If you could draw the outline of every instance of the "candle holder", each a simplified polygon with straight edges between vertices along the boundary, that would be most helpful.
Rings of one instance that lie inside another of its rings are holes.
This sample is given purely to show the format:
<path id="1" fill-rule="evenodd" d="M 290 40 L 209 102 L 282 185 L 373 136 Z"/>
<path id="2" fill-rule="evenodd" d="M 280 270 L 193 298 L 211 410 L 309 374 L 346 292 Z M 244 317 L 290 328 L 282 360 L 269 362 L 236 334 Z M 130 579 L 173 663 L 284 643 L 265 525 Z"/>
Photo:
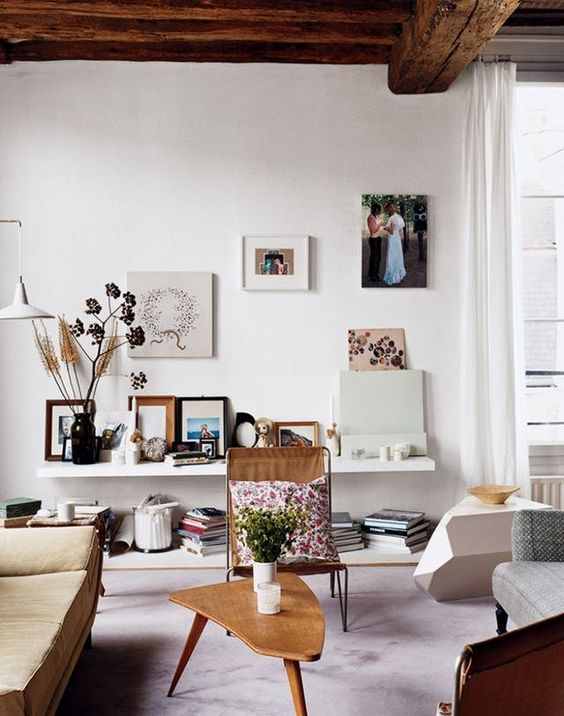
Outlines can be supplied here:
<path id="1" fill-rule="evenodd" d="M 257 588 L 257 609 L 259 613 L 270 615 L 280 613 L 281 589 L 280 584 L 276 582 L 261 582 Z"/>

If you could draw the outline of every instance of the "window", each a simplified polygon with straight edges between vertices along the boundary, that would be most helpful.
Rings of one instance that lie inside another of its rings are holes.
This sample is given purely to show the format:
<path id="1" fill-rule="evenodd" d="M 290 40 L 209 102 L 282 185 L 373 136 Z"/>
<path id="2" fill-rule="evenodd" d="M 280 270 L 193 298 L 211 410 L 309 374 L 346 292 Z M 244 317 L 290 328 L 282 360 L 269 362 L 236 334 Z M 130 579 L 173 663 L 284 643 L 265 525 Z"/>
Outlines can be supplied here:
<path id="1" fill-rule="evenodd" d="M 564 85 L 541 86 L 519 85 L 517 95 L 518 131 L 521 190 L 521 222 L 523 257 L 525 340 L 525 357 L 527 380 L 527 413 L 530 443 L 564 442 Z"/>

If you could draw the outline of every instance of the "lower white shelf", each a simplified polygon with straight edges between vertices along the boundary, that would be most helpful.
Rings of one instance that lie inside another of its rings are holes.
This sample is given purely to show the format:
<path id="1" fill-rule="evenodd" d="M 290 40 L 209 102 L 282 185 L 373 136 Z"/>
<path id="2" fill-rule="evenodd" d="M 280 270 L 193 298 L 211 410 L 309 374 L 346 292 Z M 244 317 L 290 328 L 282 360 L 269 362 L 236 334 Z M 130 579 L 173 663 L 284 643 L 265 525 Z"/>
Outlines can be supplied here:
<path id="1" fill-rule="evenodd" d="M 177 569 L 224 569 L 226 565 L 226 558 L 225 553 L 200 557 L 188 553 L 180 549 L 174 549 L 168 552 L 146 554 L 132 550 L 122 555 L 109 558 L 104 554 L 104 570 Z M 423 552 L 408 554 L 370 549 L 365 549 L 341 554 L 341 561 L 352 566 L 359 566 L 395 564 L 417 564 Z"/>
<path id="2" fill-rule="evenodd" d="M 75 465 L 70 462 L 46 462 L 37 468 L 36 477 L 41 478 L 87 478 L 120 477 L 158 478 L 163 477 L 188 478 L 200 476 L 218 476 L 223 477 L 227 474 L 225 461 L 216 461 L 205 464 L 176 467 L 163 463 L 152 463 L 146 462 L 133 466 L 115 465 L 111 463 L 98 463 L 91 465 Z M 435 471 L 435 461 L 425 456 L 414 456 L 398 462 L 391 461 L 383 462 L 376 458 L 352 459 L 339 457 L 332 460 L 332 474 L 408 472 Z"/>

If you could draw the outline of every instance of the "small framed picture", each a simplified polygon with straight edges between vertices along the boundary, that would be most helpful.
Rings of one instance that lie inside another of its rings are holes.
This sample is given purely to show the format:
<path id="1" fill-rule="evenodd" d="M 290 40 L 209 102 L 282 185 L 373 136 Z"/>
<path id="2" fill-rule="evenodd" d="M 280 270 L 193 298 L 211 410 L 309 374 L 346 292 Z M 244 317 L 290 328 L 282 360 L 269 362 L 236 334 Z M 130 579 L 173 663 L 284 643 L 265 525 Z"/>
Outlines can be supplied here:
<path id="1" fill-rule="evenodd" d="M 65 436 L 63 440 L 63 444 L 62 461 L 72 461 L 72 442 L 70 437 Z"/>
<path id="2" fill-rule="evenodd" d="M 319 445 L 318 430 L 318 421 L 289 421 L 287 422 L 276 422 L 276 433 L 277 445 L 280 447 L 314 447 Z"/>
<path id="3" fill-rule="evenodd" d="M 198 441 L 201 446 L 203 441 L 215 441 L 215 457 L 224 457 L 227 449 L 227 397 L 203 397 L 180 397 L 176 399 L 176 443 Z"/>
<path id="4" fill-rule="evenodd" d="M 216 457 L 216 439 L 200 439 L 200 448 L 206 455 L 210 460 Z"/>
<path id="5" fill-rule="evenodd" d="M 65 437 L 71 438 L 71 426 L 74 421 L 74 414 L 68 402 L 64 400 L 46 400 L 46 407 L 45 432 L 45 444 L 44 457 L 46 461 L 60 461 L 63 456 L 63 445 Z M 76 407 L 77 413 L 82 410 L 82 402 L 77 400 L 71 400 L 69 403 Z"/>
<path id="6" fill-rule="evenodd" d="M 129 396 L 128 403 L 129 410 L 133 410 L 136 417 L 136 424 L 145 439 L 156 437 L 165 438 L 170 448 L 175 440 L 175 396 Z"/>
<path id="7" fill-rule="evenodd" d="M 247 290 L 309 290 L 309 246 L 310 236 L 242 236 L 242 289 Z"/>

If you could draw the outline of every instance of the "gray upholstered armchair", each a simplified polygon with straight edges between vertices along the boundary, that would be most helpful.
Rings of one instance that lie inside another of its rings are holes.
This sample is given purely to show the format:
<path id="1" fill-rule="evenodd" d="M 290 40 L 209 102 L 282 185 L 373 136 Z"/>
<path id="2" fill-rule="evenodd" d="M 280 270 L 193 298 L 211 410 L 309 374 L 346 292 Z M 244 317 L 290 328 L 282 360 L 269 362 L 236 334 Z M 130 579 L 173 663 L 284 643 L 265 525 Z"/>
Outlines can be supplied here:
<path id="1" fill-rule="evenodd" d="M 496 600 L 497 634 L 506 633 L 508 616 L 516 626 L 520 627 L 545 618 L 564 612 L 564 511 L 556 510 L 523 510 L 515 514 L 512 530 L 512 540 L 513 562 L 499 564 L 495 569 L 492 578 L 493 593 Z"/>

